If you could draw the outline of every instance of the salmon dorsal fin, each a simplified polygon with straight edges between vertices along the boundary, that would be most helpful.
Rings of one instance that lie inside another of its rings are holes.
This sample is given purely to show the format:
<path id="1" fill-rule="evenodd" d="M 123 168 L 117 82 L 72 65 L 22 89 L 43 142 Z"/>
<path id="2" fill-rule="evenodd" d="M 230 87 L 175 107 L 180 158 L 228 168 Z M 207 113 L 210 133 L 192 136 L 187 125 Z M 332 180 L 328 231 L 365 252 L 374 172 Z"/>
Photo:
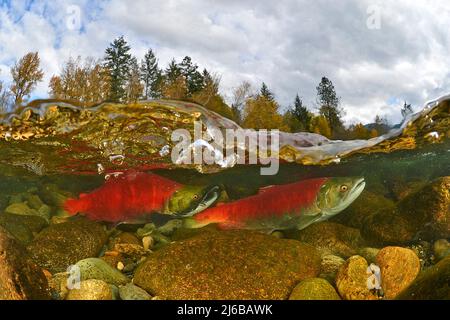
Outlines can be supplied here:
<path id="1" fill-rule="evenodd" d="M 258 191 L 258 194 L 262 194 L 270 190 L 275 187 L 274 185 L 270 185 L 270 186 L 261 187 Z"/>

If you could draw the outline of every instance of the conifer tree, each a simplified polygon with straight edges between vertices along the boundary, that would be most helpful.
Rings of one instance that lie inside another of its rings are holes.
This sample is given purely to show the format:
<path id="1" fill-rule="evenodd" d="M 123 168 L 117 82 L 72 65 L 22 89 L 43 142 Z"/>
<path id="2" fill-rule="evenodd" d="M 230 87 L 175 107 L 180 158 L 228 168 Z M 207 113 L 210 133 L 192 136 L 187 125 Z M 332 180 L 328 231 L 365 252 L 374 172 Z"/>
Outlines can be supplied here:
<path id="1" fill-rule="evenodd" d="M 130 75 L 130 67 L 131 59 L 130 48 L 123 36 L 121 36 L 113 41 L 105 51 L 104 66 L 109 71 L 111 83 L 109 99 L 115 102 L 120 102 L 125 100 L 127 95 L 126 85 Z"/>

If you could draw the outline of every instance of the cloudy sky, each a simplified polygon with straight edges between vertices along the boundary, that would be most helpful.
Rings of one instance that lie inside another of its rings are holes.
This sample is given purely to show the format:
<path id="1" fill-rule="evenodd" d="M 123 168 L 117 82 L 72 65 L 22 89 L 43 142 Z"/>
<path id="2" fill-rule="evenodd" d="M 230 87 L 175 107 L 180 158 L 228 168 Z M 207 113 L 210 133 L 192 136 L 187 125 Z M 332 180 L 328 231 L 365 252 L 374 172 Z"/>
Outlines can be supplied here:
<path id="1" fill-rule="evenodd" d="M 283 107 L 289 105 L 298 92 L 311 109 L 315 109 L 315 89 L 322 76 L 328 76 L 334 83 L 346 113 L 345 119 L 349 124 L 356 121 L 371 122 L 377 113 L 384 116 L 394 123 L 400 119 L 400 106 L 405 99 L 419 109 L 425 101 L 450 92 L 450 3 L 446 0 L 411 1 L 407 0 L 287 0 L 283 1 L 263 0 L 173 0 L 97 1 L 81 0 L 43 1 L 0 0 L 0 80 L 8 82 L 10 65 L 28 51 L 39 51 L 46 76 L 45 81 L 37 88 L 34 97 L 46 97 L 48 80 L 70 56 L 87 56 L 102 57 L 104 50 L 114 38 L 124 35 L 140 60 L 149 46 L 155 50 L 161 65 L 165 66 L 172 57 L 179 59 L 189 54 L 199 65 L 222 75 L 222 93 L 229 97 L 231 89 L 243 80 L 248 80 L 258 88 L 263 80 L 272 90 Z"/>

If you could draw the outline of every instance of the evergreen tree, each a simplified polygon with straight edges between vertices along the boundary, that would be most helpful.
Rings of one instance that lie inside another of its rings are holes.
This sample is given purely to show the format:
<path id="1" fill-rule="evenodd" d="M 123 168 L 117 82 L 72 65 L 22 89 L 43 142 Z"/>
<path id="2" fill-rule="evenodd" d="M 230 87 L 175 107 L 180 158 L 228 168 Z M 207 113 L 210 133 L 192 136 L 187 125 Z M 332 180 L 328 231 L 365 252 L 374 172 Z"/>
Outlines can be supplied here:
<path id="1" fill-rule="evenodd" d="M 341 121 L 343 111 L 339 108 L 340 99 L 337 95 L 333 84 L 327 77 L 323 77 L 317 89 L 317 95 L 319 106 L 319 113 L 326 118 L 333 132 L 335 133 L 338 131 L 342 130 L 343 126 L 342 119 Z"/>
<path id="2" fill-rule="evenodd" d="M 302 105 L 304 104 L 297 93 L 295 100 L 294 105 L 292 112 L 295 117 L 300 123 L 302 127 L 303 130 L 306 131 L 310 129 L 311 116 L 309 112 L 306 107 L 306 106 Z"/>
<path id="3" fill-rule="evenodd" d="M 198 66 L 192 62 L 192 59 L 188 56 L 186 56 L 179 65 L 182 75 L 185 77 L 187 84 L 189 95 L 193 94 L 200 91 L 203 87 L 204 80 L 202 74 L 198 70 Z"/>
<path id="4" fill-rule="evenodd" d="M 121 36 L 113 41 L 105 51 L 104 66 L 109 70 L 111 83 L 109 99 L 115 102 L 125 101 L 126 96 L 126 85 L 130 75 L 130 63 L 131 59 L 130 48 L 125 40 L 123 36 Z"/>
<path id="5" fill-rule="evenodd" d="M 272 92 L 268 89 L 267 85 L 263 82 L 260 91 L 260 96 L 264 97 L 268 100 L 272 101 L 274 100 L 274 96 Z"/>
<path id="6" fill-rule="evenodd" d="M 177 81 L 177 80 L 181 75 L 182 77 L 182 73 L 181 69 L 174 59 L 172 59 L 165 71 L 165 74 L 164 74 L 166 82 L 170 82 L 169 83 Z"/>
<path id="7" fill-rule="evenodd" d="M 141 76 L 138 61 L 134 56 L 130 61 L 130 73 L 129 78 L 127 82 L 127 102 L 137 102 L 140 98 L 142 95 L 144 88 L 144 86 L 141 81 Z"/>
<path id="8" fill-rule="evenodd" d="M 143 96 L 145 99 L 156 98 L 160 98 L 161 71 L 158 66 L 158 62 L 152 49 L 149 49 L 145 55 L 144 59 L 141 62 L 141 79 L 144 85 L 144 92 Z"/>

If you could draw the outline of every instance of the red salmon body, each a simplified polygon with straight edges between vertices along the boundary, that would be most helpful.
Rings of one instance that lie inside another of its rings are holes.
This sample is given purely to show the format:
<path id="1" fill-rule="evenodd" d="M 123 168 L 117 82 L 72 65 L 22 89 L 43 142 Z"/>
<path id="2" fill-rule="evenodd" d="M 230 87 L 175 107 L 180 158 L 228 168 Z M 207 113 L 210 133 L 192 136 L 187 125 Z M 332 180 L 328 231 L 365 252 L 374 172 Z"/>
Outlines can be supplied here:
<path id="1" fill-rule="evenodd" d="M 273 218 L 279 219 L 286 215 L 300 215 L 304 209 L 311 207 L 315 202 L 320 189 L 327 182 L 327 178 L 314 179 L 308 180 L 286 185 L 274 186 L 261 189 L 257 195 L 251 196 L 237 201 L 216 206 L 208 209 L 194 216 L 193 219 L 200 225 L 211 223 L 217 223 L 225 228 L 243 228 L 248 222 Z"/>
<path id="2" fill-rule="evenodd" d="M 80 212 L 92 220 L 114 222 L 125 221 L 146 213 L 159 212 L 163 209 L 166 202 L 176 191 L 180 189 L 183 185 L 154 174 L 134 172 L 127 172 L 109 180 L 101 187 L 88 194 L 84 194 L 80 195 L 79 199 L 69 199 L 65 202 L 64 207 L 72 216 Z"/>

